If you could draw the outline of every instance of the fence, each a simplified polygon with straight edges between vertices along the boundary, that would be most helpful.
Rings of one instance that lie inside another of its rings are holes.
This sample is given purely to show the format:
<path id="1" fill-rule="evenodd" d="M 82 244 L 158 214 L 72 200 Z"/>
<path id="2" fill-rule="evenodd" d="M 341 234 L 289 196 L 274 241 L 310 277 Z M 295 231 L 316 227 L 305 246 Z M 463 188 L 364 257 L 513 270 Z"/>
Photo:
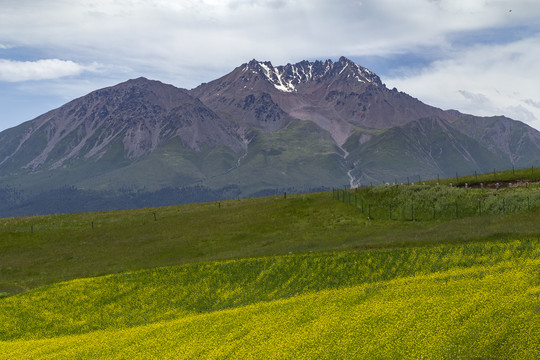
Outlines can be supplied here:
<path id="1" fill-rule="evenodd" d="M 504 181 L 518 178 L 523 179 L 538 179 L 540 176 L 540 168 L 531 167 L 519 168 L 517 169 L 513 166 L 512 168 L 503 170 L 495 168 L 491 171 L 484 172 L 479 174 L 478 171 L 472 171 L 464 172 L 456 171 L 444 174 L 434 173 L 427 173 L 425 172 L 420 175 L 396 176 L 392 175 L 386 176 L 379 174 L 375 176 L 362 178 L 355 181 L 356 187 L 371 187 L 381 185 L 396 185 L 432 184 L 451 184 L 456 185 L 468 183 L 491 182 Z M 345 185 L 347 188 L 349 185 Z"/>
<path id="2" fill-rule="evenodd" d="M 370 219 L 406 221 L 422 221 L 459 218 L 492 214 L 504 214 L 529 211 L 540 209 L 540 189 L 527 186 L 510 190 L 506 189 L 474 188 L 462 188 L 443 186 L 413 186 L 398 185 L 394 186 L 383 186 L 379 188 L 368 188 L 344 190 L 334 188 L 332 195 L 334 199 L 350 205 L 356 208 Z"/>

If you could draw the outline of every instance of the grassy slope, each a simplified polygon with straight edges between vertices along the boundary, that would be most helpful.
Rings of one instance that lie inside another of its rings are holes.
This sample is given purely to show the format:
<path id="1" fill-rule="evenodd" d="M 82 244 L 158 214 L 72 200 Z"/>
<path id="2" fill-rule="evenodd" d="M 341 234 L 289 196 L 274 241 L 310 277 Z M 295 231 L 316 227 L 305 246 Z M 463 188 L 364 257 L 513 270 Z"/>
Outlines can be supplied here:
<path id="1" fill-rule="evenodd" d="M 222 145 L 212 148 L 204 147 L 197 151 L 186 149 L 179 139 L 175 138 L 157 149 L 149 155 L 133 161 L 126 159 L 121 142 L 110 145 L 105 156 L 94 162 L 79 161 L 72 164 L 67 169 L 59 168 L 53 171 L 30 173 L 23 172 L 18 176 L 0 177 L 4 185 L 10 185 L 23 190 L 49 190 L 65 185 L 71 185 L 83 189 L 98 190 L 139 189 L 149 191 L 167 187 L 186 187 L 202 185 L 216 190 L 234 184 L 242 189 L 242 196 L 248 196 L 255 193 L 280 188 L 314 189 L 331 184 L 347 184 L 348 180 L 339 150 L 328 133 L 309 121 L 294 121 L 285 128 L 271 133 L 256 129 L 248 135 L 251 139 L 246 156 L 243 151 L 236 153 Z"/>
<path id="2" fill-rule="evenodd" d="M 0 333 L 0 358 L 60 358 L 70 356 L 121 358 L 144 351 L 145 357 L 174 358 L 184 350 L 186 358 L 259 358 L 271 349 L 275 359 L 302 353 L 307 358 L 378 358 L 457 358 L 461 357 L 530 358 L 539 345 L 537 338 L 529 336 L 539 329 L 538 312 L 538 211 L 425 221 L 370 220 L 355 207 L 332 200 L 332 193 L 322 193 L 221 202 L 168 208 L 0 220 L 0 292 L 7 295 L 45 285 L 51 285 L 0 299 L 0 319 L 5 325 Z M 401 195 L 374 188 L 374 199 L 384 203 L 384 196 L 407 199 L 408 187 Z M 64 282 L 60 281 L 162 266 L 167 267 Z M 347 251 L 371 248 L 390 248 L 386 250 Z"/>
<path id="3" fill-rule="evenodd" d="M 0 331 L 0 339 L 37 338 L 89 332 L 101 329 L 131 327 L 196 314 L 244 306 L 265 301 L 271 301 L 323 290 L 336 289 L 412 276 L 475 266 L 493 266 L 505 262 L 534 260 L 540 257 L 540 243 L 536 240 L 480 244 L 476 243 L 424 248 L 410 248 L 386 250 L 279 256 L 184 265 L 77 280 L 41 288 L 3 300 L 0 304 L 0 322 L 5 325 Z"/>
<path id="4" fill-rule="evenodd" d="M 444 186 L 426 186 L 422 185 L 408 186 L 382 186 L 371 188 L 366 188 L 353 191 L 334 191 L 333 197 L 358 208 L 373 219 L 390 219 L 390 215 L 393 220 L 447 220 L 485 214 L 502 215 L 509 213 L 521 212 L 540 209 L 540 190 L 537 184 L 532 184 L 528 187 L 522 186 L 512 188 L 507 185 L 502 186 L 498 189 L 485 187 L 472 189 Z"/>
<path id="5" fill-rule="evenodd" d="M 262 130 L 254 130 L 248 136 L 251 140 L 249 144 L 247 155 L 240 160 L 240 166 L 226 174 L 205 181 L 204 184 L 214 188 L 218 188 L 230 184 L 237 184 L 242 188 L 244 196 L 255 193 L 261 190 L 266 190 L 278 187 L 282 188 L 293 187 L 300 190 L 305 189 L 318 188 L 332 184 L 347 184 L 348 180 L 339 150 L 328 133 L 309 121 L 293 121 L 285 128 L 275 132 L 266 132 Z"/>
<path id="6" fill-rule="evenodd" d="M 371 221 L 352 206 L 334 201 L 331 193 L 292 196 L 235 200 L 218 203 L 197 204 L 164 208 L 23 218 L 0 219 L 0 253 L 2 257 L 0 268 L 0 293 L 11 294 L 39 286 L 72 279 L 153 267 L 204 261 L 316 251 L 344 250 L 474 241 L 532 236 L 536 237 L 538 212 L 515 213 L 504 216 L 496 215 L 429 221 L 407 222 L 383 220 Z"/>
<path id="7" fill-rule="evenodd" d="M 392 128 L 362 144 L 347 144 L 352 157 L 361 165 L 355 168 L 353 175 L 364 183 L 371 181 L 393 181 L 396 176 L 400 182 L 405 181 L 407 176 L 422 175 L 422 177 L 451 176 L 457 171 L 461 173 L 474 173 L 474 170 L 480 168 L 484 171 L 488 171 L 492 168 L 507 168 L 511 166 L 509 162 L 483 148 L 476 142 L 456 130 L 452 129 L 433 119 L 423 119 L 398 127 Z"/>
<path id="8" fill-rule="evenodd" d="M 126 329 L 122 322 L 104 330 L 75 336 L 69 335 L 40 340 L 40 334 L 30 334 L 38 340 L 17 340 L 0 342 L 1 358 L 120 358 L 133 357 L 222 359 L 227 358 L 289 358 L 294 354 L 295 358 L 398 358 L 402 359 L 485 358 L 511 358 L 534 359 L 540 347 L 540 340 L 536 335 L 540 327 L 538 308 L 539 279 L 537 275 L 540 259 L 529 260 L 517 251 L 501 243 L 498 249 L 491 248 L 491 258 L 496 263 L 466 267 L 462 266 L 449 270 L 396 279 L 347 287 L 301 291 L 299 296 L 200 314 L 177 313 L 174 320 L 161 320 L 152 324 Z M 55 302 L 45 297 L 63 295 L 81 284 L 72 282 L 47 290 L 41 297 L 41 301 Z M 313 283 L 325 283 L 321 266 L 304 269 L 303 275 L 312 278 Z M 89 286 L 89 293 L 78 291 L 76 300 L 82 296 L 95 296 L 110 288 L 106 281 L 98 286 Z M 114 310 L 106 307 L 97 311 L 102 317 L 121 318 Z M 220 298 L 225 299 L 233 290 L 215 283 Z M 77 325 L 77 321 L 57 318 L 66 327 Z M 431 256 L 447 252 L 447 247 L 431 249 Z M 457 259 L 458 252 L 449 252 L 441 258 Z M 530 244 L 537 257 L 539 248 L 536 241 Z M 42 310 L 42 317 L 55 318 L 46 310 Z M 199 287 L 205 288 L 205 278 L 201 275 Z M 153 289 L 146 291 L 148 300 L 152 298 Z M 65 302 L 56 302 L 59 307 L 69 307 Z M 294 282 L 281 285 L 295 289 Z M 513 261 L 503 261 L 510 253 Z M 123 293 L 113 303 L 120 304 Z M 88 310 L 88 317 L 99 317 Z"/>

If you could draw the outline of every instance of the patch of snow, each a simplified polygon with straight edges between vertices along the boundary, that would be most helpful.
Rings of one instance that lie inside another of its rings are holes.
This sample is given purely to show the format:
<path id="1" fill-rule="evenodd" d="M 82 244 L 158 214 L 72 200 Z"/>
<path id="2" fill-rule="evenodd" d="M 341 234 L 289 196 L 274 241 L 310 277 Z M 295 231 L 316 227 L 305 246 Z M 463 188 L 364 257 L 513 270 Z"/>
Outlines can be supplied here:
<path id="1" fill-rule="evenodd" d="M 364 83 L 365 83 L 365 81 L 361 79 L 358 75 L 355 75 L 355 77 L 359 82 Z"/>
<path id="2" fill-rule="evenodd" d="M 371 71 L 356 64 L 357 72 L 369 82 L 372 83 L 373 81 L 372 77 L 373 77 L 374 74 Z M 361 81 L 364 82 L 366 81 Z"/>
<path id="3" fill-rule="evenodd" d="M 272 84 L 277 90 L 285 92 L 294 92 L 295 88 L 291 81 L 285 84 L 282 78 L 282 75 L 278 69 L 269 66 L 263 63 L 259 63 L 264 72 L 266 77 Z"/>
<path id="4" fill-rule="evenodd" d="M 296 66 L 293 66 L 292 68 L 293 72 L 293 76 L 294 75 L 299 78 L 301 78 L 301 77 Z"/>
<path id="5" fill-rule="evenodd" d="M 279 84 L 275 84 L 274 82 L 274 85 L 276 88 L 277 89 L 284 92 L 291 92 L 295 91 L 295 88 L 291 81 L 290 81 L 286 84 L 283 83 L 282 76 L 277 69 L 275 69 L 275 73 L 277 78 L 279 82 Z"/>
<path id="6" fill-rule="evenodd" d="M 261 62 L 259 62 L 259 64 L 264 71 L 266 76 L 269 77 L 270 69 L 267 65 Z"/>

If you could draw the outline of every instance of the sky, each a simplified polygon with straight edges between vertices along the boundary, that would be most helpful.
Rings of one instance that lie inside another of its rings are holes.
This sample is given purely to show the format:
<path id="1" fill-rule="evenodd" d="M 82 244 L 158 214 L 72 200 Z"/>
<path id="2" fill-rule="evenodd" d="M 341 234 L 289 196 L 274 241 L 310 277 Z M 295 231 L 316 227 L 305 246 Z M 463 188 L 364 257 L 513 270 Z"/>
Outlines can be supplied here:
<path id="1" fill-rule="evenodd" d="M 376 73 L 387 86 L 407 93 L 430 105 L 480 116 L 504 115 L 540 130 L 540 1 L 534 0 L 162 0 L 0 0 L 0 131 L 15 126 L 95 90 L 141 76 L 189 89 L 222 76 L 252 59 L 271 61 L 274 66 L 306 60 L 338 60 L 342 55 Z"/>

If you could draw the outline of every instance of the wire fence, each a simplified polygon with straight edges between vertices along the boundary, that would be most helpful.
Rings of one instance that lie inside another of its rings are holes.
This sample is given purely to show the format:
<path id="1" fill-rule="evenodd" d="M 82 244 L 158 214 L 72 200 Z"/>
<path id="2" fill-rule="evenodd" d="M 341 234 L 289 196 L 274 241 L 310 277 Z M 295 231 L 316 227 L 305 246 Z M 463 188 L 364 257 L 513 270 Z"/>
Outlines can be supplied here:
<path id="1" fill-rule="evenodd" d="M 332 194 L 334 199 L 353 206 L 370 219 L 405 221 L 423 221 L 460 218 L 493 214 L 504 214 L 531 211 L 540 209 L 540 188 L 527 185 L 518 189 L 508 190 L 511 188 L 472 188 L 464 187 L 460 188 L 444 186 L 405 186 L 401 185 L 384 187 L 375 191 L 370 188 L 364 189 L 333 189 Z"/>
<path id="2" fill-rule="evenodd" d="M 356 187 L 371 187 L 381 185 L 406 185 L 429 184 L 445 184 L 462 185 L 466 183 L 494 183 L 498 181 L 506 181 L 510 179 L 514 179 L 516 176 L 523 179 L 538 179 L 540 176 L 540 168 L 531 166 L 530 167 L 516 168 L 513 166 L 509 169 L 497 169 L 495 168 L 491 171 L 478 173 L 478 171 L 471 171 L 465 172 L 456 171 L 442 174 L 438 173 L 423 173 L 420 175 L 396 176 L 392 175 L 386 176 L 379 174 L 373 177 L 365 176 L 356 181 Z M 345 185 L 345 187 L 350 187 L 350 185 Z"/>

